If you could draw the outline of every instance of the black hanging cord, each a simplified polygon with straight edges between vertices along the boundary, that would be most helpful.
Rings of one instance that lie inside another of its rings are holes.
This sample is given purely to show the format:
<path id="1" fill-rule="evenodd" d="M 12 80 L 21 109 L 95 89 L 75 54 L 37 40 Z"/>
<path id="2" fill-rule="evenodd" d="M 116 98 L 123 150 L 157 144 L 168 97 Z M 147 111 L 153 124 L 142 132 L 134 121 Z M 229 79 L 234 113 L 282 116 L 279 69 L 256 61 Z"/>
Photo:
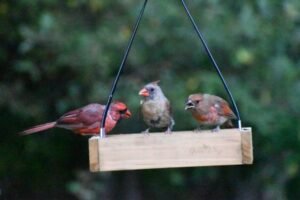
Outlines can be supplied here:
<path id="1" fill-rule="evenodd" d="M 127 59 L 129 53 L 137 31 L 141 20 L 146 6 L 148 1 L 149 0 L 145 0 L 139 15 L 134 27 L 132 34 L 125 52 L 124 56 L 120 65 L 119 70 L 117 74 L 114 82 L 112 86 L 110 94 L 107 101 L 105 110 L 102 117 L 100 132 L 100 136 L 103 137 L 105 136 L 105 128 L 104 130 L 107 115 L 110 105 L 112 101 L 113 96 L 117 86 L 120 76 L 122 72 Z"/>
<path id="2" fill-rule="evenodd" d="M 205 41 L 203 36 L 202 35 L 193 18 L 184 0 L 181 0 L 185 10 L 196 32 L 203 45 L 208 56 L 218 74 L 223 84 L 225 89 L 229 96 L 232 104 L 235 110 L 236 115 L 238 120 L 239 126 L 240 129 L 241 127 L 241 121 L 240 114 L 234 99 L 228 86 L 218 66 L 209 49 L 208 46 Z"/>

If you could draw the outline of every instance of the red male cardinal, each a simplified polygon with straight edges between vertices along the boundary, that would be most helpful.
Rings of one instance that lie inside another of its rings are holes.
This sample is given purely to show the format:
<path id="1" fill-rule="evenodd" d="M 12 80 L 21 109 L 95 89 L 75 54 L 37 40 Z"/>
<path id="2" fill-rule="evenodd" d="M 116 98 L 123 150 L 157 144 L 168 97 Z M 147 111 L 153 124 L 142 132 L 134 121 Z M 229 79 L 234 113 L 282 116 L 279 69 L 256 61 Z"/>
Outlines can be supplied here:
<path id="1" fill-rule="evenodd" d="M 208 94 L 202 94 L 198 93 L 200 94 L 193 94 L 189 96 L 187 101 L 186 103 L 185 110 L 189 110 L 192 114 L 194 118 L 198 121 L 200 125 L 215 126 L 217 127 L 212 131 L 216 131 L 220 130 L 220 126 L 226 122 L 227 122 L 231 123 L 231 119 L 236 119 L 236 117 L 232 110 L 230 108 L 227 102 L 223 99 L 217 96 Z"/>
<path id="2" fill-rule="evenodd" d="M 173 127 L 175 123 L 172 117 L 170 104 L 167 98 L 166 98 L 158 84 L 159 81 L 155 81 L 146 85 L 139 91 L 139 95 L 143 97 L 141 101 L 141 110 L 145 123 L 150 127 L 144 131 L 146 132 L 144 133 L 148 133 L 150 128 L 167 128 L 166 134 L 167 133 L 171 133 Z"/>
<path id="3" fill-rule="evenodd" d="M 77 134 L 82 135 L 94 135 L 99 134 L 100 124 L 105 107 L 104 105 L 93 103 L 78 109 L 68 112 L 55 121 L 35 126 L 23 131 L 19 134 L 26 135 L 46 130 L 52 128 L 56 127 L 63 128 L 70 130 Z M 112 102 L 106 119 L 105 128 L 106 133 L 110 132 L 115 126 L 120 119 L 125 118 L 129 118 L 131 115 L 130 111 L 124 103 L 117 101 L 116 102 Z"/>

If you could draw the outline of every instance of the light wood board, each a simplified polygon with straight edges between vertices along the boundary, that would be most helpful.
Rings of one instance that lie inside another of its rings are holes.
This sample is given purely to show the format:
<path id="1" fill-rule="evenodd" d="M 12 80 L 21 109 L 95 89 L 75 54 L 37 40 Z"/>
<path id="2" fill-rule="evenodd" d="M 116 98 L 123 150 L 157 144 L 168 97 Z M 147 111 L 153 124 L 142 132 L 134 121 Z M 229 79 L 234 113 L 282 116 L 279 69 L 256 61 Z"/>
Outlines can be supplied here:
<path id="1" fill-rule="evenodd" d="M 151 133 L 148 135 L 142 133 L 134 134 L 124 134 L 107 136 L 106 138 L 93 137 L 89 139 L 89 149 L 90 169 L 92 172 L 103 171 L 128 170 L 163 168 L 188 167 L 207 166 L 237 165 L 246 164 L 252 164 L 253 160 L 252 133 L 251 128 L 243 128 L 241 132 L 239 129 L 222 129 L 218 132 L 204 131 L 199 132 L 189 131 L 181 131 L 170 134 L 160 133 Z"/>

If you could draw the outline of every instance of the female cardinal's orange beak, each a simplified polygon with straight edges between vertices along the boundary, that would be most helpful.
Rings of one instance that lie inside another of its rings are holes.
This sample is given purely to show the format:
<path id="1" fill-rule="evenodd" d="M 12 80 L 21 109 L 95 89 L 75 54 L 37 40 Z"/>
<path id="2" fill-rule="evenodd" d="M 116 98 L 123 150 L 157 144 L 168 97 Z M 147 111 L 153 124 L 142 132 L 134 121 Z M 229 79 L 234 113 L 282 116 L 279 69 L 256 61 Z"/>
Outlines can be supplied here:
<path id="1" fill-rule="evenodd" d="M 144 88 L 140 90 L 139 93 L 140 96 L 148 97 L 149 96 L 149 92 Z"/>

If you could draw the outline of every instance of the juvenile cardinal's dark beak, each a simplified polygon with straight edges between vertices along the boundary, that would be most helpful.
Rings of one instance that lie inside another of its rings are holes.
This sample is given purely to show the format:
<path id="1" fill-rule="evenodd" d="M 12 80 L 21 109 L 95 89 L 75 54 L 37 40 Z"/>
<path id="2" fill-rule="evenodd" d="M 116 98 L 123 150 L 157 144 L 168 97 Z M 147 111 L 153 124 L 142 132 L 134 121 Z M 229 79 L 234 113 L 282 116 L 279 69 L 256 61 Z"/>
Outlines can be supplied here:
<path id="1" fill-rule="evenodd" d="M 123 117 L 127 119 L 131 117 L 131 113 L 128 109 L 124 115 L 125 116 Z"/>
<path id="2" fill-rule="evenodd" d="M 140 90 L 139 93 L 140 96 L 148 97 L 149 96 L 149 92 L 144 88 Z"/>
<path id="3" fill-rule="evenodd" d="M 185 110 L 192 109 L 190 108 L 195 108 L 195 107 L 194 103 L 190 100 L 189 99 L 186 103 Z"/>

